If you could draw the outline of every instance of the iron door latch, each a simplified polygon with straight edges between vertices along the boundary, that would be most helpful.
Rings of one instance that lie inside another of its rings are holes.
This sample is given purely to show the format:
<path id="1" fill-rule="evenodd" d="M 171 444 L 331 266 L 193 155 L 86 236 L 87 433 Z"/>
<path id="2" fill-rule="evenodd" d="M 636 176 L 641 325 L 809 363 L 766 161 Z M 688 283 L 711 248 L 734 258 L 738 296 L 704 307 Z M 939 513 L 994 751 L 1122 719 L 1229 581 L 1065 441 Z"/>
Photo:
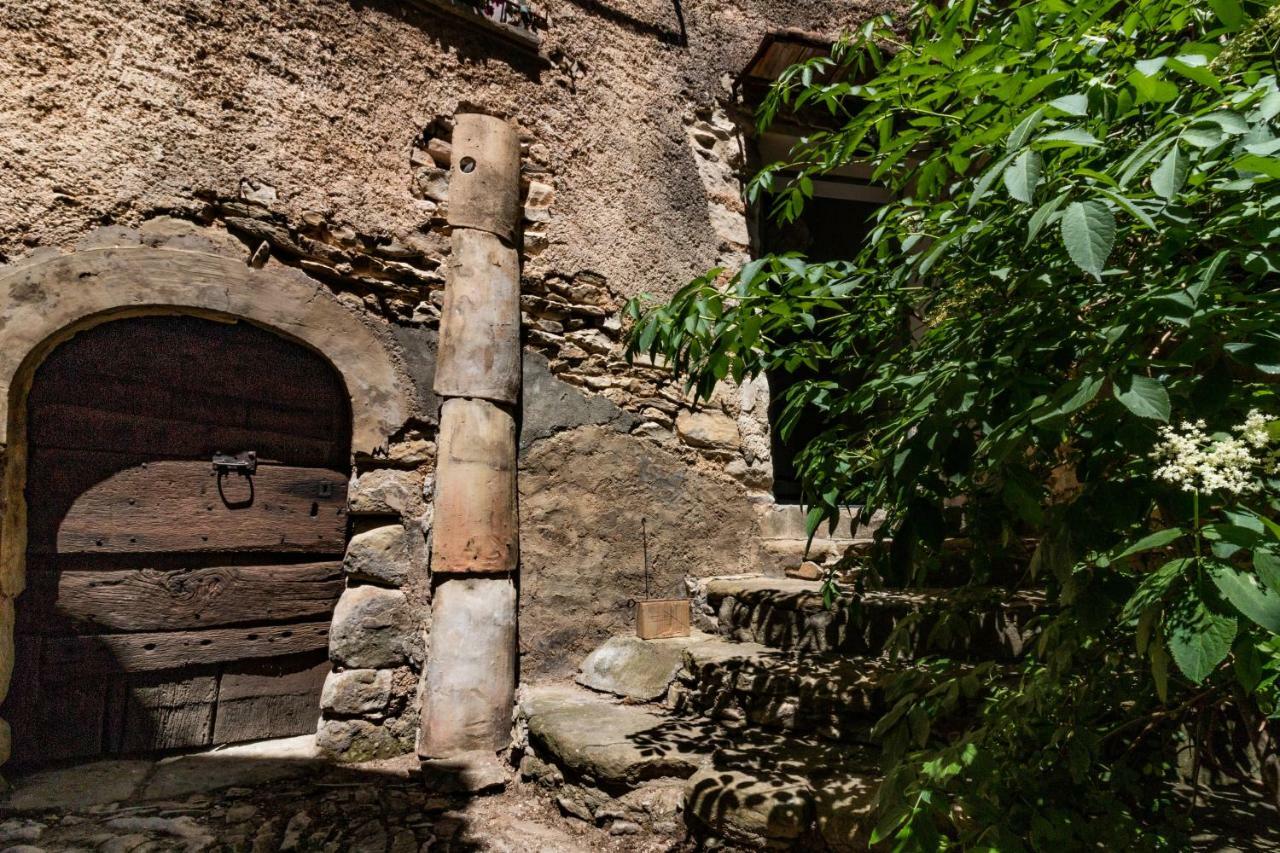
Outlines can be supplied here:
<path id="1" fill-rule="evenodd" d="M 215 452 L 212 457 L 212 472 L 219 475 L 234 473 L 238 473 L 248 476 L 256 473 L 257 463 L 257 455 L 255 451 L 246 451 L 236 454 L 230 454 L 219 452 Z"/>

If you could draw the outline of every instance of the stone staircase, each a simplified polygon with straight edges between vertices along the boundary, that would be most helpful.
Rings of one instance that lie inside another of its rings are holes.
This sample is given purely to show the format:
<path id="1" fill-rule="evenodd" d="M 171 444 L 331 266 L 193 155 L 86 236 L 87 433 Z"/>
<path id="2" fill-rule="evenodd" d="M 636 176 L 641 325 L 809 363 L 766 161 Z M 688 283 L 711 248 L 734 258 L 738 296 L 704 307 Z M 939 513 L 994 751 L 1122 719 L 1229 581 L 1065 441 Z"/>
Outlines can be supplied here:
<path id="1" fill-rule="evenodd" d="M 634 637 L 613 637 L 584 660 L 576 685 L 525 686 L 519 714 L 527 732 L 521 774 L 553 789 L 562 812 L 624 833 L 645 830 L 752 849 L 865 851 L 869 829 L 866 820 L 878 779 L 878 753 L 869 731 L 886 707 L 885 682 L 931 643 L 957 658 L 1012 658 L 1020 653 L 1027 622 L 1040 602 L 1032 595 L 1003 595 L 995 590 L 966 594 L 963 619 L 945 616 L 941 607 L 961 592 L 877 592 L 839 598 L 832 609 L 824 607 L 819 583 L 780 578 L 738 577 L 709 580 L 694 601 L 704 629 L 687 638 L 646 642 Z M 898 649 L 897 658 L 879 654 L 891 639 Z"/>

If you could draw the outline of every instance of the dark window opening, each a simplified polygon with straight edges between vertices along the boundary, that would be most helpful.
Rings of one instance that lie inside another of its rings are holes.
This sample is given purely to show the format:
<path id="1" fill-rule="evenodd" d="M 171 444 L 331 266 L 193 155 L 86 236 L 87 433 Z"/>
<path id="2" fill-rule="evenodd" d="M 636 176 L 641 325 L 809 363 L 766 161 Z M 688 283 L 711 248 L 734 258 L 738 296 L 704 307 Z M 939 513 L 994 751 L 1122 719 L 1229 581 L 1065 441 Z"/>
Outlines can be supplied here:
<path id="1" fill-rule="evenodd" d="M 880 202 L 817 195 L 808 201 L 801 216 L 792 223 L 779 223 L 768 217 L 768 207 L 761 211 L 760 246 L 763 253 L 801 252 L 808 260 L 818 262 L 853 259 L 870 234 Z M 801 486 L 795 460 L 799 451 L 831 425 L 818 412 L 808 411 L 801 414 L 789 435 L 784 440 L 780 426 L 786 391 L 800 381 L 817 378 L 815 373 L 803 367 L 796 371 L 775 370 L 769 372 L 771 450 L 775 499 L 781 503 L 793 503 L 801 500 Z M 834 191 L 848 189 L 876 192 L 871 188 L 836 183 Z"/>

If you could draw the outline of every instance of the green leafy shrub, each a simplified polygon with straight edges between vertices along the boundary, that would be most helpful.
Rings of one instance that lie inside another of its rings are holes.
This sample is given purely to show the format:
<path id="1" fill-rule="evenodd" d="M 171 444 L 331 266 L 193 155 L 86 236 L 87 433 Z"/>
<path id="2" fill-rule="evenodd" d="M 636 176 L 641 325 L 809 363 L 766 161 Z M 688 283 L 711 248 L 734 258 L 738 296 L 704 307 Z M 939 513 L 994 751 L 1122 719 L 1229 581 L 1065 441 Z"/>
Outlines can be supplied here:
<path id="1" fill-rule="evenodd" d="M 939 566 L 943 542 L 962 533 L 970 542 L 967 581 L 982 583 L 1025 556 L 1023 582 L 1046 586 L 1051 603 L 1017 674 L 988 680 L 980 713 L 961 737 L 932 735 L 921 719 L 940 719 L 961 704 L 959 682 L 901 689 L 898 704 L 878 728 L 889 746 L 876 835 L 905 848 L 1065 849 L 1178 846 L 1187 810 L 1174 781 L 1205 768 L 1233 773 L 1212 745 L 1243 736 L 1274 798 L 1280 798 L 1280 684 L 1280 479 L 1272 453 L 1280 360 L 1280 66 L 1280 7 L 1238 0 L 1069 3 L 1062 0 L 968 1 L 920 5 L 905 28 L 879 19 L 839 42 L 830 55 L 787 70 L 760 110 L 763 125 L 784 110 L 825 110 L 835 128 L 814 133 L 751 181 L 751 200 L 776 199 L 775 216 L 794 219 L 813 193 L 813 178 L 854 161 L 868 162 L 897 199 L 882 209 L 869 240 L 842 263 L 811 264 L 794 255 L 761 257 L 730 277 L 715 269 L 660 306 L 632 302 L 633 348 L 663 356 L 704 395 L 719 381 L 774 370 L 811 371 L 821 377 L 793 384 L 786 397 L 783 430 L 803 412 L 819 412 L 829 425 L 798 457 L 812 529 L 848 505 L 887 513 L 881 574 L 891 583 L 924 583 Z M 1190 448 L 1199 448 L 1199 474 L 1174 477 Z"/>

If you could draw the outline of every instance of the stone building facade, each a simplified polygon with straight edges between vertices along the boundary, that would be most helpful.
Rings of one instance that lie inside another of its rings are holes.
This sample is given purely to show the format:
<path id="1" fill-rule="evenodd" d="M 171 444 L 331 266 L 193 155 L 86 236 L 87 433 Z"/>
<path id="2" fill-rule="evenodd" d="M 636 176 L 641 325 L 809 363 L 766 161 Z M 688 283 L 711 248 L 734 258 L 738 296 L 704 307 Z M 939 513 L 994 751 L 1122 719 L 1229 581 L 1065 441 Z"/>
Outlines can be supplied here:
<path id="1" fill-rule="evenodd" d="M 443 1 L 277 2 L 0 0 L 0 337 L 5 472 L 0 574 L 0 699 L 23 677 L 24 633 L 13 631 L 30 594 L 27 516 L 45 486 L 29 479 L 27 399 L 48 355 L 82 332 L 132 318 L 185 316 L 255 325 L 321 356 L 339 374 L 352 403 L 343 580 L 322 641 L 328 660 L 316 677 L 320 742 L 331 753 L 352 760 L 413 750 L 431 630 L 430 551 L 440 402 L 432 388 L 451 245 L 449 209 L 455 115 L 464 111 L 500 116 L 517 130 L 520 146 L 522 385 L 519 413 L 519 675 L 526 682 L 565 678 L 601 639 L 633 629 L 632 603 L 645 595 L 684 595 L 688 578 L 784 568 L 799 559 L 796 513 L 773 502 L 767 384 L 726 385 L 700 408 L 659 364 L 624 362 L 621 305 L 637 293 L 665 295 L 712 266 L 739 266 L 753 250 L 753 228 L 740 183 L 755 153 L 734 81 L 767 34 L 792 29 L 829 36 L 877 11 L 863 2 L 547 0 L 532 44 Z M 163 706 L 221 707 L 253 692 L 229 693 L 225 666 L 204 696 Z M 302 630 L 274 627 L 277 650 L 303 652 Z M 0 761 L 12 751 L 10 728 L 0 724 Z M 212 716 L 195 737 L 216 741 Z M 102 641 L 126 659 L 128 642 Z"/>

